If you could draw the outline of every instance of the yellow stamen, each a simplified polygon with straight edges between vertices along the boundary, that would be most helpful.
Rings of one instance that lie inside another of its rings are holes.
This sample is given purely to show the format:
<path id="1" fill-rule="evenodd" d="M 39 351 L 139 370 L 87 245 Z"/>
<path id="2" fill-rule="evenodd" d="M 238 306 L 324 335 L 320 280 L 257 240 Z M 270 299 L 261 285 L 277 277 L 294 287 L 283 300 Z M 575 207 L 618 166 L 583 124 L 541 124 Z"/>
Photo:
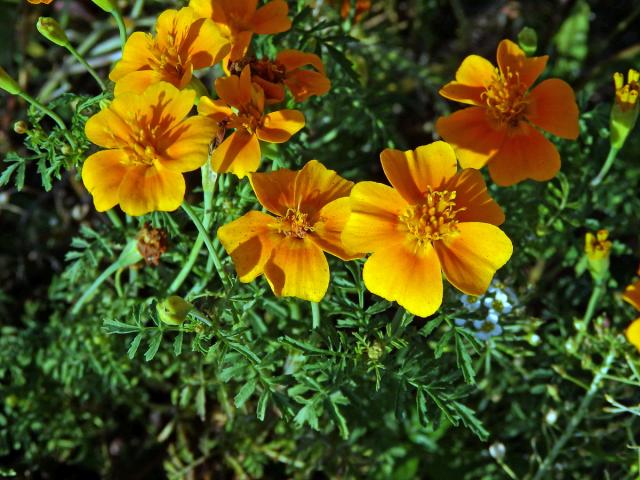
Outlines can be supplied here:
<path id="1" fill-rule="evenodd" d="M 486 105 L 487 112 L 490 118 L 501 127 L 517 127 L 520 122 L 524 119 L 528 103 L 526 86 L 521 83 L 518 72 L 513 72 L 509 69 L 503 74 L 497 69 L 492 83 L 483 91 L 482 98 Z"/>
<path id="2" fill-rule="evenodd" d="M 312 232 L 314 230 L 313 226 L 308 223 L 308 214 L 304 213 L 299 210 L 289 208 L 283 217 L 278 218 L 277 223 L 277 228 L 278 232 L 288 237 L 295 237 L 301 239 L 305 237 L 307 233 Z"/>
<path id="3" fill-rule="evenodd" d="M 640 72 L 633 69 L 630 69 L 628 73 L 626 85 L 624 82 L 624 75 L 621 73 L 615 73 L 613 78 L 616 91 L 616 95 L 615 99 L 616 103 L 623 112 L 633 109 L 638 103 L 638 98 L 640 91 Z"/>

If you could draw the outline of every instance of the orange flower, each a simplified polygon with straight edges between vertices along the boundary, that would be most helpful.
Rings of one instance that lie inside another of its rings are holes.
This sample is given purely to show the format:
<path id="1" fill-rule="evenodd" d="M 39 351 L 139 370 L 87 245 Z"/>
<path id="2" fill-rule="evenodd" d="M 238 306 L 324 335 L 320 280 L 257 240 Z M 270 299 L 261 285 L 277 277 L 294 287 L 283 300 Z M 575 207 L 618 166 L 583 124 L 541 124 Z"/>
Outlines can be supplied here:
<path id="1" fill-rule="evenodd" d="M 291 22 L 288 16 L 288 3 L 284 0 L 272 0 L 257 10 L 257 0 L 190 0 L 189 6 L 193 8 L 198 16 L 211 19 L 217 24 L 223 28 L 232 45 L 229 60 L 234 61 L 244 56 L 254 33 L 261 34 L 272 34 L 284 32 L 291 28 Z"/>
<path id="2" fill-rule="evenodd" d="M 478 296 L 486 291 L 496 271 L 505 264 L 512 254 L 512 242 L 497 226 L 504 222 L 504 213 L 488 194 L 482 175 L 477 170 L 467 169 L 457 172 L 456 158 L 452 147 L 443 142 L 435 142 L 412 151 L 384 150 L 381 155 L 382 167 L 393 188 L 376 182 L 362 182 L 355 185 L 350 195 L 351 215 L 343 231 L 342 240 L 347 249 L 372 253 L 364 265 L 363 275 L 365 286 L 373 293 L 391 301 L 396 301 L 413 314 L 425 317 L 434 313 L 441 306 L 443 294 L 442 270 L 450 283 L 466 294 Z"/>
<path id="3" fill-rule="evenodd" d="M 562 138 L 576 139 L 579 133 L 578 112 L 574 92 L 568 84 L 558 79 L 546 79 L 534 88 L 529 89 L 545 68 L 548 56 L 527 58 L 519 46 L 508 40 L 503 40 L 498 47 L 497 56 L 498 66 L 497 70 L 488 60 L 476 55 L 466 57 L 456 73 L 456 80 L 449 83 L 439 91 L 445 98 L 474 105 L 437 120 L 436 127 L 439 134 L 454 147 L 463 168 L 480 168 L 487 164 L 492 178 L 499 186 L 510 186 L 528 178 L 540 181 L 548 180 L 555 176 L 560 167 L 560 156 L 555 146 L 539 131 L 538 127 Z"/>
<path id="4" fill-rule="evenodd" d="M 626 288 L 622 298 L 640 311 L 640 279 Z M 640 352 L 640 318 L 638 318 L 632 322 L 626 330 L 625 334 L 629 342 L 635 346 Z M 640 275 L 640 268 L 638 272 Z"/>
<path id="5" fill-rule="evenodd" d="M 48 4 L 52 3 L 53 0 L 27 0 L 28 3 L 35 4 Z"/>
<path id="6" fill-rule="evenodd" d="M 258 170 L 261 159 L 260 140 L 272 143 L 282 143 L 288 141 L 290 137 L 304 127 L 304 115 L 296 110 L 281 110 L 265 114 L 264 109 L 265 99 L 263 89 L 252 83 L 250 67 L 246 66 L 239 77 L 234 75 L 217 79 L 215 86 L 220 99 L 212 100 L 206 97 L 201 98 L 198 107 L 199 113 L 207 116 L 219 127 L 236 130 L 214 150 L 211 159 L 212 168 L 217 172 L 231 172 L 242 178 L 248 173 Z"/>
<path id="7" fill-rule="evenodd" d="M 371 0 L 355 0 L 355 6 L 354 21 L 359 22 L 364 14 L 371 8 Z M 340 10 L 342 18 L 348 18 L 354 8 L 352 5 L 352 0 L 341 0 L 341 6 Z"/>
<path id="8" fill-rule="evenodd" d="M 276 57 L 274 61 L 263 59 L 242 59 L 231 64 L 230 68 L 231 74 L 239 74 L 245 65 L 249 65 L 251 69 L 252 81 L 262 87 L 265 94 L 265 100 L 267 104 L 283 102 L 285 95 L 284 86 L 288 87 L 296 102 L 302 102 L 314 95 L 324 95 L 329 91 L 331 84 L 325 73 L 324 66 L 321 60 L 317 55 L 294 50 L 282 50 Z M 308 65 L 312 65 L 313 69 L 302 69 Z"/>
<path id="9" fill-rule="evenodd" d="M 228 40 L 224 38 L 219 28 L 208 19 L 198 18 L 191 8 L 186 7 L 179 10 L 166 10 L 158 18 L 156 24 L 156 36 L 141 32 L 135 32 L 128 39 L 123 52 L 123 56 L 110 74 L 110 79 L 116 83 L 115 95 L 129 91 L 141 94 L 147 86 L 163 81 L 168 82 L 181 90 L 191 82 L 193 71 L 211 66 L 217 63 L 229 52 L 230 46 Z"/>
<path id="10" fill-rule="evenodd" d="M 210 142 L 216 131 L 215 125 L 203 117 L 186 118 L 194 105 L 195 93 L 190 90 L 180 91 L 168 83 L 162 82 L 151 86 L 141 95 L 128 92 L 116 97 L 107 108 L 90 118 L 86 124 L 85 131 L 90 141 L 109 150 L 98 151 L 86 159 L 82 171 L 83 182 L 93 197 L 97 211 L 106 211 L 119 203 L 123 211 L 131 215 L 140 215 L 153 211 L 173 211 L 181 205 L 185 191 L 185 183 L 182 173 L 196 169 L 206 161 Z"/>
<path id="11" fill-rule="evenodd" d="M 323 251 L 347 261 L 362 256 L 346 250 L 341 243 L 340 235 L 349 215 L 349 193 L 353 184 L 313 159 L 298 172 L 285 169 L 267 173 L 251 173 L 249 177 L 254 191 L 259 201 L 273 216 L 257 211 L 250 211 L 238 219 L 219 228 L 217 234 L 223 246 L 234 262 L 237 274 L 241 282 L 250 282 L 263 273 L 276 296 L 292 296 L 318 303 L 324 297 L 329 283 L 329 267 Z"/>

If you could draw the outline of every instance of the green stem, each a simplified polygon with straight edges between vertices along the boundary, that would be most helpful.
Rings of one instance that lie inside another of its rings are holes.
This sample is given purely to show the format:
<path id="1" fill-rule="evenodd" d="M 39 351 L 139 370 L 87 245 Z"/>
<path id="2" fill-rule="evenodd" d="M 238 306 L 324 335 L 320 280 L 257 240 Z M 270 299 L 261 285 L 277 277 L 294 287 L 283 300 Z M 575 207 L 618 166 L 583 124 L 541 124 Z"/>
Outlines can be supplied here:
<path id="1" fill-rule="evenodd" d="M 558 439 L 549 453 L 539 468 L 532 480 L 541 480 L 548 477 L 547 472 L 550 466 L 554 464 L 557 457 L 564 447 L 566 443 L 570 440 L 574 432 L 586 414 L 589 407 L 593 399 L 598 391 L 600 382 L 604 378 L 612 364 L 615 357 L 615 349 L 612 347 L 600 368 L 594 377 L 588 390 L 581 402 L 577 412 L 571 416 L 569 423 L 562 436 Z"/>
<path id="2" fill-rule="evenodd" d="M 320 316 L 319 303 L 317 302 L 310 302 L 311 306 L 312 318 L 312 328 L 315 329 L 319 328 L 321 319 Z"/>
<path id="3" fill-rule="evenodd" d="M 20 92 L 18 95 L 25 100 L 40 110 L 54 120 L 63 131 L 67 140 L 72 148 L 76 150 L 77 146 L 71 135 L 66 125 L 62 119 L 57 114 L 35 99 L 25 92 Z"/>
<path id="4" fill-rule="evenodd" d="M 205 245 L 206 246 L 213 261 L 215 267 L 225 288 L 228 287 L 226 275 L 224 275 L 222 263 L 209 236 L 207 229 L 203 224 L 195 213 L 190 205 L 185 202 L 182 205 L 183 210 L 186 212 L 198 230 L 200 236 L 203 240 Z"/>
<path id="5" fill-rule="evenodd" d="M 581 329 L 578 333 L 575 346 L 576 352 L 579 347 L 589 327 L 589 325 L 594 315 L 600 297 L 604 291 L 605 287 L 603 282 L 597 282 L 592 291 L 587 308 L 583 317 L 581 324 Z"/>
<path id="6" fill-rule="evenodd" d="M 106 91 L 107 89 L 106 85 L 97 73 L 91 66 L 74 47 L 69 44 L 67 44 L 66 48 L 87 70 L 96 81 L 100 87 L 102 91 Z"/>
<path id="7" fill-rule="evenodd" d="M 106 213 L 108 217 L 115 227 L 120 230 L 123 229 L 123 225 L 120 219 L 113 209 L 109 209 Z"/>
<path id="8" fill-rule="evenodd" d="M 175 293 L 180 287 L 186 278 L 189 274 L 195 263 L 202 247 L 204 243 L 203 237 L 199 235 L 193 244 L 192 248 L 187 260 L 178 274 L 168 289 L 168 294 L 170 295 Z"/>
<path id="9" fill-rule="evenodd" d="M 127 32 L 123 17 L 117 8 L 114 8 L 111 13 L 115 20 L 119 30 L 121 45 L 123 52 L 127 39 Z"/>
<path id="10" fill-rule="evenodd" d="M 596 186 L 600 184 L 603 180 L 612 166 L 619 150 L 611 145 L 609 153 L 605 162 L 602 168 L 596 177 L 591 181 L 591 186 Z"/>

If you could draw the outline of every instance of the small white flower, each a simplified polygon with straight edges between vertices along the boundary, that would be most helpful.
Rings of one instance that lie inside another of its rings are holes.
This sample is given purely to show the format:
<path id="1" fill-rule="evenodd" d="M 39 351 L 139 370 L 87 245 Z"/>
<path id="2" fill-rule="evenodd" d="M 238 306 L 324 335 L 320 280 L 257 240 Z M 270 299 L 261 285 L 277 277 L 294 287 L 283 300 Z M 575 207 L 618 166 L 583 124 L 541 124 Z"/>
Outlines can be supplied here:
<path id="1" fill-rule="evenodd" d="M 509 314 L 512 310 L 512 306 L 506 293 L 501 290 L 496 290 L 494 297 L 486 297 L 483 303 L 485 307 L 498 313 L 503 314 Z"/>
<path id="2" fill-rule="evenodd" d="M 467 295 L 465 294 L 460 297 L 461 302 L 465 307 L 469 311 L 473 312 L 477 310 L 481 307 L 481 298 L 479 297 Z"/>
<path id="3" fill-rule="evenodd" d="M 499 319 L 499 313 L 494 310 L 490 309 L 488 313 L 486 319 L 486 321 L 491 322 L 489 323 L 497 324 Z"/>

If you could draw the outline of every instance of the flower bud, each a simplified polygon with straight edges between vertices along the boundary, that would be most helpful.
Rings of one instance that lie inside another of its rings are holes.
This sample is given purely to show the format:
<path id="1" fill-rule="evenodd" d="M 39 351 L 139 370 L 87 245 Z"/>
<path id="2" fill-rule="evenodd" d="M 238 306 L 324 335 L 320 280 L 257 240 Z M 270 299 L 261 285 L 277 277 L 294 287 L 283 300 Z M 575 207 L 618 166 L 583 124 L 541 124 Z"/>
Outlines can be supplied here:
<path id="1" fill-rule="evenodd" d="M 116 0 L 93 0 L 91 1 L 103 10 L 108 13 L 110 13 L 116 8 L 115 1 Z"/>
<path id="2" fill-rule="evenodd" d="M 0 66 L 0 89 L 4 90 L 13 95 L 21 94 L 22 90 L 17 82 Z"/>
<path id="3" fill-rule="evenodd" d="M 13 128 L 14 132 L 18 134 L 26 134 L 28 130 L 28 124 L 24 121 L 20 120 L 20 121 L 15 122 Z"/>
<path id="4" fill-rule="evenodd" d="M 609 260 L 612 242 L 608 240 L 608 230 L 599 230 L 595 235 L 591 232 L 587 232 L 585 238 L 585 252 L 587 259 L 588 268 L 594 280 L 599 281 L 603 280 L 607 275 L 609 268 Z"/>
<path id="5" fill-rule="evenodd" d="M 40 17 L 36 25 L 37 29 L 41 34 L 43 36 L 53 43 L 66 48 L 70 45 L 68 37 L 60 25 L 55 19 L 48 17 Z"/>
<path id="6" fill-rule="evenodd" d="M 613 148 L 621 149 L 628 135 L 635 125 L 640 107 L 638 100 L 638 96 L 640 91 L 640 72 L 630 69 L 627 78 L 627 83 L 624 82 L 624 75 L 621 73 L 614 73 L 615 95 L 615 101 L 611 111 L 610 124 L 610 140 Z"/>
<path id="7" fill-rule="evenodd" d="M 192 305 L 181 297 L 177 296 L 171 296 L 156 305 L 159 320 L 168 325 L 179 325 L 184 322 L 189 312 L 193 309 Z"/>
<path id="8" fill-rule="evenodd" d="M 527 56 L 533 56 L 537 49 L 538 38 L 535 30 L 529 27 L 524 27 L 518 35 L 518 42 L 520 46 Z"/>

